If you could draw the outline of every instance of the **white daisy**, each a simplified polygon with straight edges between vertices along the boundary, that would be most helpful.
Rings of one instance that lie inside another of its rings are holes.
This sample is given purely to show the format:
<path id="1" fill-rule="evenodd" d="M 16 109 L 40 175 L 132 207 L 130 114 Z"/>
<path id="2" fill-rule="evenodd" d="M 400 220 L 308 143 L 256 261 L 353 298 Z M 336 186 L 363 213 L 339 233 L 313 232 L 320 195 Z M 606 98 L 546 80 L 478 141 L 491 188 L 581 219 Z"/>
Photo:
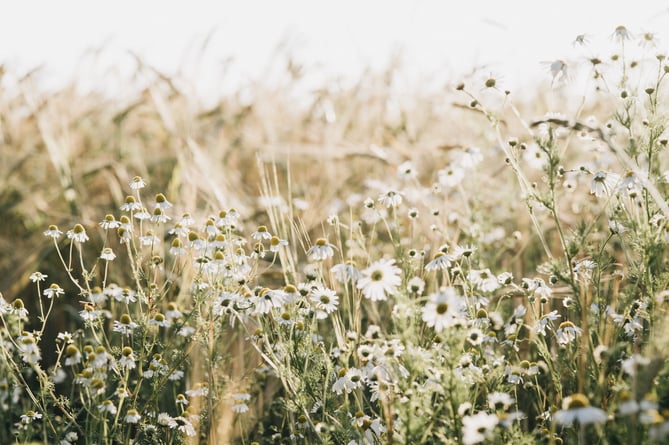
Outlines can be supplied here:
<path id="1" fill-rule="evenodd" d="M 466 306 L 463 298 L 457 294 L 453 287 L 444 287 L 438 292 L 430 295 L 430 299 L 423 309 L 422 314 L 422 320 L 430 327 L 434 328 L 436 332 L 440 332 L 444 329 L 461 323 L 464 317 Z"/>
<path id="2" fill-rule="evenodd" d="M 553 416 L 553 420 L 556 424 L 570 426 L 574 423 L 578 423 L 581 426 L 594 423 L 603 424 L 607 422 L 608 416 L 604 410 L 591 406 L 587 397 L 581 393 L 577 393 L 563 399 L 563 409 L 556 412 Z"/>
<path id="3" fill-rule="evenodd" d="M 402 282 L 401 275 L 401 269 L 394 265 L 396 260 L 392 259 L 388 260 L 382 259 L 375 262 L 366 269 L 362 271 L 362 275 L 357 284 L 358 289 L 361 289 L 364 296 L 373 301 L 386 300 L 388 296 L 395 294 Z"/>

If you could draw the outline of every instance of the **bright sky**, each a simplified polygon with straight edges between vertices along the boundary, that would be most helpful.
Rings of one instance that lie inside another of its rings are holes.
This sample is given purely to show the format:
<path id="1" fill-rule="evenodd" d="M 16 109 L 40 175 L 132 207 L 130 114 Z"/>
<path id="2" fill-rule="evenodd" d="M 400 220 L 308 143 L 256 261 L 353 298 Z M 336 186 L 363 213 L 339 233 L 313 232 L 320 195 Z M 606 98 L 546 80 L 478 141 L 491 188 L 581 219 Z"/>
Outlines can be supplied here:
<path id="1" fill-rule="evenodd" d="M 265 78 L 272 56 L 282 42 L 299 61 L 330 75 L 354 76 L 366 67 L 383 68 L 397 50 L 402 50 L 404 67 L 411 78 L 435 74 L 445 81 L 477 65 L 490 64 L 489 70 L 510 84 L 547 74 L 542 62 L 575 56 L 572 40 L 579 34 L 591 35 L 593 44 L 611 48 L 610 36 L 617 25 L 624 25 L 633 33 L 652 31 L 659 35 L 662 49 L 669 48 L 669 41 L 662 31 L 669 29 L 669 0 L 569 0 L 551 1 L 529 0 L 472 0 L 468 1 L 430 0 L 399 1 L 391 0 L 250 0 L 188 1 L 120 0 L 105 2 L 87 0 L 53 1 L 23 0 L 4 4 L 0 20 L 0 61 L 22 71 L 46 63 L 46 82 L 54 86 L 72 77 L 73 73 L 92 85 L 101 82 L 102 67 L 117 66 L 121 72 L 132 72 L 132 61 L 126 50 L 132 50 L 149 63 L 168 73 L 179 70 L 198 84 L 201 91 L 213 94 L 247 81 Z M 82 56 L 87 49 L 105 47 L 94 69 L 90 58 L 82 64 Z M 209 34 L 210 41 L 202 57 L 198 59 L 199 49 Z M 233 59 L 226 76 L 222 76 L 225 59 Z"/>

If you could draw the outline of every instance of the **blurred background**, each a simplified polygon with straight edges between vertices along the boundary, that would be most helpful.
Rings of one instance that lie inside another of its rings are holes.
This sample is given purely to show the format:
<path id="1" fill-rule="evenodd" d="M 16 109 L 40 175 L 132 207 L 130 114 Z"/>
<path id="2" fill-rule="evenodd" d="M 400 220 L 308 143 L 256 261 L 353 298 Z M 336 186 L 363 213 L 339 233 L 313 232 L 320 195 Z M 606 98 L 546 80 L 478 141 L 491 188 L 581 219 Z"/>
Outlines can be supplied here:
<path id="1" fill-rule="evenodd" d="M 669 3 L 661 0 L 649 0 L 637 2 L 564 0 L 557 2 L 515 1 L 511 3 L 494 1 L 447 2 L 438 0 L 398 1 L 367 0 L 315 1 L 304 0 L 270 1 L 141 1 L 92 2 L 81 0 L 55 2 L 28 0 L 5 6 L 0 18 L 0 60 L 21 72 L 44 65 L 45 70 L 40 80 L 44 86 L 56 88 L 76 77 L 82 88 L 101 87 L 113 92 L 123 88 L 120 81 L 135 73 L 137 58 L 169 75 L 179 74 L 190 80 L 201 95 L 209 99 L 254 81 L 270 81 L 282 73 L 276 73 L 276 58 L 289 53 L 298 66 L 308 68 L 309 86 L 322 85 L 322 79 L 336 76 L 356 80 L 364 70 L 385 68 L 390 63 L 401 63 L 404 80 L 411 82 L 442 81 L 484 66 L 492 72 L 503 73 L 504 81 L 513 86 L 548 75 L 543 62 L 573 57 L 572 43 L 577 35 L 587 35 L 591 51 L 596 52 L 610 44 L 610 36 L 617 25 L 624 25 L 635 34 L 653 30 L 663 42 L 664 30 L 669 29 Z"/>

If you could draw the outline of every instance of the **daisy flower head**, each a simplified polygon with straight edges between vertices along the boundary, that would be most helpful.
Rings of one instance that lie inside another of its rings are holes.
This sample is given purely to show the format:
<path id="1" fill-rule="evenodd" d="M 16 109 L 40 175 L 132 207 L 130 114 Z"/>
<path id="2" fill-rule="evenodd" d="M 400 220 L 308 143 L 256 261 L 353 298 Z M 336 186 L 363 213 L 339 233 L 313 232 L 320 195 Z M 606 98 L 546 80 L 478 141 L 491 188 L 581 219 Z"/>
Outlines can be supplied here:
<path id="1" fill-rule="evenodd" d="M 337 296 L 335 291 L 324 287 L 322 285 L 318 285 L 311 290 L 310 299 L 314 305 L 317 312 L 317 318 L 322 319 L 327 317 L 327 315 L 337 310 L 339 302 L 339 297 Z"/>
<path id="2" fill-rule="evenodd" d="M 138 423 L 142 416 L 139 413 L 136 409 L 129 409 L 125 417 L 125 422 L 134 424 Z"/>
<path id="3" fill-rule="evenodd" d="M 262 225 L 258 227 L 256 231 L 251 234 L 251 238 L 261 241 L 264 240 L 269 240 L 272 238 L 272 234 L 268 231 L 267 227 L 263 225 Z"/>
<path id="4" fill-rule="evenodd" d="M 99 224 L 104 230 L 115 229 L 119 227 L 120 227 L 121 223 L 115 219 L 114 215 L 108 213 L 105 217 Z"/>
<path id="5" fill-rule="evenodd" d="M 390 190 L 389 192 L 383 193 L 379 196 L 378 201 L 388 208 L 392 207 L 395 208 L 400 206 L 403 200 L 401 192 Z"/>
<path id="6" fill-rule="evenodd" d="M 102 250 L 100 257 L 100 259 L 107 261 L 113 261 L 116 257 L 116 256 L 111 248 L 107 247 Z"/>
<path id="7" fill-rule="evenodd" d="M 446 253 L 442 252 L 437 252 L 434 256 L 432 260 L 425 265 L 425 270 L 429 271 L 438 270 L 445 270 L 449 268 L 451 264 L 450 257 Z"/>
<path id="8" fill-rule="evenodd" d="M 56 298 L 57 298 L 63 295 L 65 291 L 57 284 L 53 282 L 50 286 L 43 291 L 43 295 L 49 299 Z"/>
<path id="9" fill-rule="evenodd" d="M 429 301 L 422 310 L 422 319 L 429 327 L 433 327 L 436 332 L 440 332 L 444 329 L 453 326 L 461 324 L 464 317 L 466 306 L 463 298 L 457 294 L 453 287 L 442 287 L 439 292 L 430 295 Z"/>
<path id="10" fill-rule="evenodd" d="M 326 239 L 322 238 L 318 238 L 315 243 L 307 252 L 308 258 L 312 261 L 324 261 L 334 256 L 334 246 L 328 243 Z"/>
<path id="11" fill-rule="evenodd" d="M 89 240 L 89 238 L 84 227 L 80 224 L 76 224 L 72 229 L 67 232 L 67 238 L 80 243 L 83 243 Z"/>
<path id="12" fill-rule="evenodd" d="M 620 25 L 615 28 L 615 29 L 611 37 L 615 40 L 621 43 L 632 38 L 632 35 L 625 26 L 621 25 Z"/>
<path id="13" fill-rule="evenodd" d="M 146 183 L 142 177 L 138 176 L 134 176 L 131 181 L 129 185 L 132 190 L 138 190 L 144 188 L 146 185 Z"/>
<path id="14" fill-rule="evenodd" d="M 559 326 L 556 332 L 559 345 L 566 345 L 572 343 L 576 338 L 580 336 L 582 332 L 581 328 L 575 326 L 572 322 L 568 321 L 563 321 Z"/>
<path id="15" fill-rule="evenodd" d="M 358 281 L 362 276 L 360 272 L 353 261 L 348 261 L 345 263 L 337 264 L 331 268 L 331 271 L 334 275 L 336 280 L 341 283 L 354 283 Z"/>
<path id="16" fill-rule="evenodd" d="M 619 182 L 620 176 L 614 173 L 603 171 L 598 171 L 593 177 L 591 181 L 590 188 L 590 194 L 594 195 L 599 198 L 610 195 L 614 191 L 616 186 Z"/>
<path id="17" fill-rule="evenodd" d="M 590 406 L 589 399 L 583 394 L 577 393 L 563 399 L 563 409 L 556 412 L 553 416 L 553 421 L 559 425 L 570 426 L 576 422 L 580 425 L 595 424 L 603 424 L 607 422 L 608 416 L 604 410 Z"/>
<path id="18" fill-rule="evenodd" d="M 33 272 L 29 277 L 30 281 L 34 282 L 32 283 L 39 282 L 43 281 L 49 276 L 40 272 Z"/>
<path id="19" fill-rule="evenodd" d="M 464 416 L 462 420 L 463 426 L 462 432 L 463 436 L 462 440 L 463 444 L 468 445 L 480 443 L 492 438 L 493 432 L 495 428 L 499 423 L 499 419 L 496 415 L 483 412 L 479 412 L 473 415 Z"/>
<path id="20" fill-rule="evenodd" d="M 395 294 L 402 282 L 401 273 L 401 269 L 395 265 L 395 259 L 382 259 L 375 262 L 361 272 L 362 276 L 357 284 L 358 289 L 361 289 L 364 296 L 372 301 L 386 300 L 388 296 Z"/>
<path id="21" fill-rule="evenodd" d="M 48 229 L 47 230 L 43 232 L 44 236 L 54 239 L 55 239 L 59 238 L 62 234 L 63 232 L 59 230 L 57 226 L 55 225 L 49 225 Z"/>

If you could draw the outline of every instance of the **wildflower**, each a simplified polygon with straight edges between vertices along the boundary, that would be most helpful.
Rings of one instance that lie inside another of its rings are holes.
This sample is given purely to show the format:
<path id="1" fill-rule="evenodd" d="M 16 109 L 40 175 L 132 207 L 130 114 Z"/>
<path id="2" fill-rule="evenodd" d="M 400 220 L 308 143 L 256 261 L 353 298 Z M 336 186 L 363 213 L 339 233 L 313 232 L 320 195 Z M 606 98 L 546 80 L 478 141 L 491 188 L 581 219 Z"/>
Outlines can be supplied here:
<path id="1" fill-rule="evenodd" d="M 465 307 L 463 298 L 458 295 L 453 287 L 444 287 L 438 292 L 430 295 L 430 299 L 423 309 L 422 314 L 422 319 L 429 327 L 433 327 L 436 332 L 440 332 L 445 328 L 459 324 L 463 321 Z"/>
<path id="2" fill-rule="evenodd" d="M 458 186 L 462 181 L 464 179 L 465 173 L 464 169 L 456 166 L 450 166 L 438 171 L 438 180 L 440 184 L 446 187 L 451 188 Z"/>
<path id="3" fill-rule="evenodd" d="M 89 239 L 84 228 L 81 224 L 76 224 L 72 229 L 67 232 L 67 238 L 77 242 L 83 243 L 89 240 Z"/>
<path id="4" fill-rule="evenodd" d="M 186 253 L 186 249 L 183 245 L 183 243 L 180 238 L 175 238 L 172 242 L 169 251 L 170 254 L 175 256 L 182 255 Z"/>
<path id="5" fill-rule="evenodd" d="M 77 443 L 78 439 L 78 435 L 76 432 L 70 431 L 72 432 L 67 432 L 64 437 L 64 439 L 59 442 L 59 445 L 72 445 Z"/>
<path id="6" fill-rule="evenodd" d="M 552 77 L 552 84 L 555 84 L 557 82 L 563 82 L 567 80 L 568 76 L 568 66 L 566 62 L 560 59 L 556 59 L 555 61 L 548 63 L 549 67 L 549 71 Z"/>
<path id="7" fill-rule="evenodd" d="M 104 230 L 115 229 L 119 227 L 120 227 L 121 223 L 115 219 L 115 217 L 111 214 L 107 214 L 105 217 L 99 224 Z"/>
<path id="8" fill-rule="evenodd" d="M 425 281 L 418 276 L 414 276 L 408 281 L 407 286 L 407 290 L 411 293 L 417 295 L 422 295 L 425 287 Z"/>
<path id="9" fill-rule="evenodd" d="M 25 332 L 19 336 L 18 341 L 18 348 L 22 355 L 22 359 L 25 363 L 32 364 L 37 364 L 41 359 L 41 353 L 39 347 L 33 334 Z"/>
<path id="10" fill-rule="evenodd" d="M 563 399 L 563 409 L 556 412 L 553 416 L 553 420 L 556 424 L 570 426 L 575 422 L 582 426 L 593 423 L 602 424 L 606 423 L 608 418 L 607 413 L 603 410 L 595 407 L 591 407 L 588 398 L 584 395 L 580 393 L 576 393 Z"/>
<path id="11" fill-rule="evenodd" d="M 468 147 L 463 150 L 459 152 L 458 160 L 459 166 L 465 169 L 470 169 L 474 168 L 483 161 L 484 158 L 480 148 L 476 147 Z"/>
<path id="12" fill-rule="evenodd" d="M 508 394 L 503 392 L 493 392 L 488 395 L 488 405 L 491 410 L 498 411 L 505 411 L 509 409 L 514 402 L 514 398 Z"/>
<path id="13" fill-rule="evenodd" d="M 170 302 L 167 306 L 167 311 L 165 312 L 165 316 L 168 320 L 172 320 L 180 318 L 182 315 L 175 303 Z"/>
<path id="14" fill-rule="evenodd" d="M 622 361 L 622 368 L 624 372 L 631 376 L 635 376 L 640 368 L 647 365 L 651 363 L 651 359 L 647 357 L 644 357 L 639 354 L 633 354 L 632 356 Z"/>
<path id="15" fill-rule="evenodd" d="M 57 239 L 61 236 L 63 232 L 59 230 L 57 226 L 55 225 L 49 225 L 48 229 L 47 230 L 43 232 L 44 236 L 49 237 L 53 239 Z"/>
<path id="16" fill-rule="evenodd" d="M 117 413 L 117 409 L 113 402 L 110 400 L 104 400 L 102 403 L 97 406 L 99 412 L 103 414 L 110 413 L 108 414 L 114 415 Z"/>
<path id="17" fill-rule="evenodd" d="M 53 282 L 50 286 L 43 291 L 43 295 L 49 299 L 61 297 L 64 293 L 64 290 L 58 285 L 54 283 Z"/>
<path id="18" fill-rule="evenodd" d="M 71 344 L 66 346 L 65 353 L 65 366 L 69 366 L 81 363 L 82 355 L 78 348 L 75 345 Z"/>
<path id="19" fill-rule="evenodd" d="M 485 337 L 483 333 L 480 329 L 476 328 L 473 328 L 468 331 L 467 337 L 467 341 L 473 346 L 478 346 L 484 341 Z"/>
<path id="20" fill-rule="evenodd" d="M 166 328 L 170 326 L 170 321 L 161 313 L 156 313 L 151 319 L 148 323 L 151 325 L 153 325 Z"/>
<path id="21" fill-rule="evenodd" d="M 151 213 L 145 208 L 143 207 L 136 211 L 133 215 L 133 217 L 138 220 L 146 220 L 151 218 L 152 217 Z"/>
<path id="22" fill-rule="evenodd" d="M 121 210 L 125 212 L 129 212 L 133 211 L 140 210 L 142 206 L 141 203 L 137 202 L 135 198 L 135 197 L 129 195 L 125 198 L 124 205 L 123 203 L 120 207 L 120 211 Z"/>
<path id="23" fill-rule="evenodd" d="M 416 177 L 416 173 L 413 165 L 411 161 L 405 161 L 397 167 L 397 174 L 399 178 L 405 180 L 412 179 Z"/>
<path id="24" fill-rule="evenodd" d="M 283 303 L 280 292 L 275 292 L 268 288 L 264 288 L 259 291 L 257 296 L 253 297 L 252 302 L 253 300 L 254 308 L 253 314 L 266 314 L 270 312 L 272 308 L 278 308 L 282 306 Z"/>
<path id="25" fill-rule="evenodd" d="M 130 188 L 133 190 L 138 190 L 145 187 L 146 186 L 146 182 L 139 176 L 134 176 L 131 181 L 130 184 Z"/>
<path id="26" fill-rule="evenodd" d="M 113 331 L 118 332 L 124 335 L 128 335 L 132 334 L 134 330 L 138 327 L 137 323 L 133 322 L 128 314 L 122 314 L 119 320 L 115 320 L 113 323 Z"/>
<path id="27" fill-rule="evenodd" d="M 331 268 L 331 272 L 335 275 L 336 280 L 341 283 L 354 283 L 358 281 L 362 276 L 360 272 L 353 261 L 348 261 L 348 262 L 336 265 Z"/>
<path id="28" fill-rule="evenodd" d="M 565 321 L 560 324 L 556 332 L 558 341 L 558 343 L 562 345 L 566 345 L 574 341 L 577 337 L 581 335 L 582 330 L 569 321 Z"/>
<path id="29" fill-rule="evenodd" d="M 150 217 L 150 221 L 154 223 L 165 223 L 171 219 L 170 217 L 165 214 L 163 208 L 157 206 L 154 210 L 152 215 Z M 137 215 L 134 216 L 137 217 Z"/>
<path id="30" fill-rule="evenodd" d="M 256 240 L 270 240 L 272 237 L 271 233 L 269 233 L 267 227 L 263 225 L 262 225 L 258 227 L 256 231 L 251 234 L 251 238 L 255 239 Z"/>
<path id="31" fill-rule="evenodd" d="M 102 250 L 100 257 L 100 259 L 102 259 L 106 261 L 112 261 L 117 257 L 114 253 L 111 248 L 107 247 Z"/>
<path id="32" fill-rule="evenodd" d="M 81 318 L 85 321 L 91 321 L 91 322 L 95 320 L 102 315 L 102 311 L 96 309 L 93 305 L 87 303 L 84 305 L 84 309 L 79 312 Z"/>
<path id="33" fill-rule="evenodd" d="M 384 205 L 388 208 L 392 207 L 395 208 L 400 206 L 402 202 L 402 193 L 392 190 L 389 191 L 384 193 L 379 196 L 378 201 Z"/>
<path id="34" fill-rule="evenodd" d="M 139 237 L 140 245 L 149 247 L 151 246 L 156 245 L 160 242 L 160 239 L 156 236 L 152 230 L 147 230 L 145 234 L 145 235 Z"/>
<path id="35" fill-rule="evenodd" d="M 489 414 L 485 412 L 479 412 L 473 415 L 464 416 L 462 420 L 463 426 L 463 436 L 462 441 L 464 445 L 476 444 L 492 438 L 494 428 L 498 425 L 499 421 L 498 417 L 493 414 Z"/>
<path id="36" fill-rule="evenodd" d="M 397 287 L 401 285 L 402 281 L 401 276 L 401 269 L 394 265 L 396 260 L 392 259 L 388 260 L 382 259 L 372 264 L 366 269 L 362 271 L 362 277 L 357 284 L 357 288 L 362 290 L 364 296 L 372 301 L 386 300 L 389 295 L 394 295 L 397 291 Z"/>
<path id="37" fill-rule="evenodd" d="M 425 266 L 425 270 L 429 271 L 436 270 L 444 270 L 450 267 L 451 263 L 449 256 L 442 252 L 437 252 L 434 256 L 432 261 L 428 262 Z"/>
<path id="38" fill-rule="evenodd" d="M 278 252 L 279 250 L 282 246 L 286 246 L 289 244 L 287 240 L 280 239 L 280 238 L 276 236 L 272 236 L 270 239 L 270 251 L 273 252 Z"/>
<path id="39" fill-rule="evenodd" d="M 625 26 L 620 25 L 615 28 L 615 29 L 611 37 L 621 43 L 632 38 L 631 34 L 627 29 Z"/>
<path id="40" fill-rule="evenodd" d="M 169 420 L 167 425 L 172 429 L 176 429 L 185 435 L 191 437 L 196 435 L 196 431 L 193 425 L 190 420 L 182 416 L 177 416 Z M 233 406 L 233 411 L 237 412 L 234 407 Z"/>
<path id="41" fill-rule="evenodd" d="M 496 276 L 488 269 L 480 270 L 476 270 L 472 269 L 468 274 L 468 278 L 480 291 L 485 292 L 492 292 L 499 288 L 500 286 Z"/>
<path id="42" fill-rule="evenodd" d="M 129 409 L 125 417 L 125 422 L 134 424 L 138 423 L 142 416 L 140 415 L 136 409 Z"/>
<path id="43" fill-rule="evenodd" d="M 40 272 L 33 272 L 29 277 L 29 279 L 33 282 L 38 282 L 45 281 L 45 279 L 49 276 L 44 274 L 43 274 Z"/>
<path id="44" fill-rule="evenodd" d="M 334 384 L 333 383 L 332 391 L 339 395 L 344 393 L 349 394 L 354 390 L 362 386 L 362 374 L 360 370 L 356 368 L 346 369 L 348 368 L 341 368 L 338 372 L 338 377 Z"/>
<path id="45" fill-rule="evenodd" d="M 324 261 L 334 256 L 334 245 L 330 244 L 323 238 L 318 238 L 313 246 L 308 250 L 307 255 L 311 261 Z"/>
<path id="46" fill-rule="evenodd" d="M 42 418 L 42 414 L 39 413 L 31 410 L 29 410 L 20 416 L 21 424 L 23 425 L 27 425 L 31 423 L 35 420 L 37 419 L 37 420 Z"/>
<path id="47" fill-rule="evenodd" d="M 157 209 L 166 210 L 172 207 L 172 205 L 166 198 L 164 194 L 160 193 L 159 193 L 155 195 L 155 201 L 154 208 Z"/>
<path id="48" fill-rule="evenodd" d="M 594 176 L 591 181 L 590 194 L 594 195 L 599 198 L 601 197 L 610 195 L 618 183 L 620 179 L 618 175 L 614 173 L 610 173 L 603 171 L 598 171 Z"/>
<path id="49" fill-rule="evenodd" d="M 246 402 L 250 400 L 250 394 L 244 393 L 238 393 L 233 396 L 235 403 L 232 408 L 233 412 L 238 413 L 238 414 L 248 412 L 249 408 Z"/>
<path id="50" fill-rule="evenodd" d="M 5 308 L 4 310 L 18 317 L 19 319 L 26 320 L 28 315 L 28 311 L 25 307 L 23 302 L 20 298 L 16 298 L 10 305 L 4 306 Z M 4 312 L 0 306 L 0 313 Z"/>
<path id="51" fill-rule="evenodd" d="M 335 291 L 324 287 L 322 285 L 318 285 L 311 290 L 310 300 L 315 305 L 317 318 L 322 319 L 326 318 L 328 314 L 332 313 L 337 309 L 339 302 L 339 298 L 336 294 Z"/>
<path id="52" fill-rule="evenodd" d="M 120 360 L 119 358 L 119 363 L 121 367 L 129 370 L 136 367 L 134 352 L 132 348 L 127 346 L 122 349 Z"/>
<path id="53" fill-rule="evenodd" d="M 552 327 L 552 322 L 556 320 L 562 316 L 558 314 L 557 310 L 554 310 L 549 313 L 545 315 L 539 320 L 538 320 L 536 324 L 533 328 L 533 331 L 544 336 L 546 335 L 546 329 Z"/>

